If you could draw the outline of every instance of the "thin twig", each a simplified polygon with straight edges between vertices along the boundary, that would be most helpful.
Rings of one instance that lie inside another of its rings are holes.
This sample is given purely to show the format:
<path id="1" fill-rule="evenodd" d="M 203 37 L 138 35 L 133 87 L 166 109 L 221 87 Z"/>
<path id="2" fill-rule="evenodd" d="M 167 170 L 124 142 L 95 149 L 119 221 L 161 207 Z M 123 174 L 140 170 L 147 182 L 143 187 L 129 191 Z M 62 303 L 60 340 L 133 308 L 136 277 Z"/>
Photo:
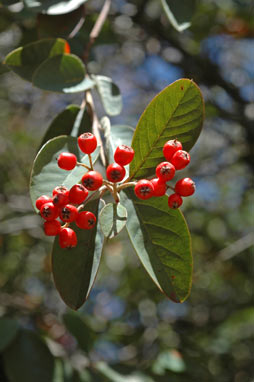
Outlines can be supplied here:
<path id="1" fill-rule="evenodd" d="M 82 163 L 78 162 L 77 161 L 77 165 L 80 166 L 84 167 L 85 168 L 90 171 L 92 169 L 90 167 Z"/>
<path id="2" fill-rule="evenodd" d="M 136 182 L 127 182 L 129 183 L 124 183 L 119 185 L 117 189 L 118 193 L 119 192 L 123 189 L 134 186 L 135 188 Z"/>
<path id="3" fill-rule="evenodd" d="M 90 165 L 90 169 L 93 170 L 93 164 L 91 154 L 88 154 L 89 161 Z"/>
<path id="4" fill-rule="evenodd" d="M 85 3 L 82 8 L 82 13 L 83 13 L 81 18 L 74 28 L 70 33 L 68 36 L 68 39 L 71 39 L 75 37 L 82 27 L 84 23 L 86 14 L 86 12 Z"/>

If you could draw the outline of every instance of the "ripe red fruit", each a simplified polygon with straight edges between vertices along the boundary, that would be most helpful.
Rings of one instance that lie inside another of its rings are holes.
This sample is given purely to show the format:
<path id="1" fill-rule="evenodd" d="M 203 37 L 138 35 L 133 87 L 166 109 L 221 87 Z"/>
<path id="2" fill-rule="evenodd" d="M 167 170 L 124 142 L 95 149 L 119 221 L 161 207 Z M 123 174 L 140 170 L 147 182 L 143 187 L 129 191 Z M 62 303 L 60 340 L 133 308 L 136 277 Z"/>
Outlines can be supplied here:
<path id="1" fill-rule="evenodd" d="M 67 204 L 61 209 L 59 215 L 62 221 L 67 222 L 72 222 L 76 220 L 78 213 L 78 211 L 76 207 L 70 204 Z"/>
<path id="2" fill-rule="evenodd" d="M 77 237 L 75 232 L 70 228 L 62 228 L 59 234 L 59 244 L 61 248 L 71 248 L 76 246 L 77 244 Z"/>
<path id="3" fill-rule="evenodd" d="M 166 183 L 158 178 L 155 178 L 151 180 L 151 184 L 152 183 L 154 187 L 154 191 L 153 196 L 159 197 L 165 195 L 166 191 Z"/>
<path id="4" fill-rule="evenodd" d="M 134 151 L 132 148 L 126 145 L 121 145 L 117 147 L 114 154 L 114 159 L 116 163 L 122 166 L 126 166 L 127 165 L 133 160 L 135 152 Z"/>
<path id="5" fill-rule="evenodd" d="M 166 160 L 169 161 L 171 161 L 170 160 L 176 151 L 181 150 L 182 150 L 182 146 L 181 142 L 176 139 L 174 140 L 170 140 L 166 142 L 163 148 L 163 154 Z"/>
<path id="6" fill-rule="evenodd" d="M 168 201 L 168 205 L 170 208 L 175 209 L 179 208 L 182 204 L 183 201 L 180 195 L 177 194 L 173 194 L 169 196 Z"/>
<path id="7" fill-rule="evenodd" d="M 61 153 L 58 158 L 58 165 L 61 169 L 68 170 L 68 171 L 74 169 L 77 163 L 77 158 L 75 154 L 70 153 L 66 152 L 67 153 Z"/>
<path id="8" fill-rule="evenodd" d="M 76 204 L 80 204 L 85 200 L 88 195 L 88 191 L 84 186 L 80 184 L 76 184 L 70 189 L 69 194 L 69 199 L 70 203 Z"/>
<path id="9" fill-rule="evenodd" d="M 169 162 L 161 162 L 156 168 L 156 174 L 158 178 L 162 181 L 166 182 L 172 179 L 174 179 L 173 178 L 175 174 L 175 167 Z"/>
<path id="10" fill-rule="evenodd" d="M 178 181 L 175 186 L 175 192 L 180 195 L 186 197 L 191 195 L 194 194 L 195 190 L 195 184 L 193 180 L 189 178 L 183 178 Z"/>
<path id="11" fill-rule="evenodd" d="M 84 229 L 92 229 L 96 224 L 96 216 L 91 212 L 87 211 L 83 211 L 79 213 L 76 220 L 76 224 L 79 228 Z"/>
<path id="12" fill-rule="evenodd" d="M 126 172 L 123 166 L 120 165 L 116 163 L 113 163 L 109 165 L 106 170 L 106 175 L 108 180 L 114 183 L 120 182 L 125 176 Z"/>
<path id="13" fill-rule="evenodd" d="M 78 143 L 80 150 L 86 154 L 91 154 L 96 149 L 97 145 L 97 140 L 95 136 L 91 133 L 87 132 L 82 134 L 78 137 Z"/>
<path id="14" fill-rule="evenodd" d="M 102 185 L 103 181 L 103 177 L 102 176 L 99 172 L 95 171 L 88 171 L 82 178 L 82 182 L 83 186 L 89 190 L 89 191 L 93 191 L 99 189 Z"/>
<path id="15" fill-rule="evenodd" d="M 44 231 L 47 236 L 55 236 L 59 234 L 61 229 L 61 225 L 59 221 L 57 220 L 53 220 L 51 221 L 46 221 L 44 224 Z"/>
<path id="16" fill-rule="evenodd" d="M 41 196 L 37 199 L 35 204 L 37 208 L 38 209 L 40 210 L 43 204 L 50 202 L 52 202 L 52 198 L 46 195 L 43 195 Z"/>
<path id="17" fill-rule="evenodd" d="M 48 203 L 43 204 L 40 210 L 41 217 L 46 220 L 49 221 L 55 220 L 58 216 L 58 209 L 52 202 L 48 202 Z"/>
<path id="18" fill-rule="evenodd" d="M 154 187 L 151 181 L 145 179 L 141 179 L 143 180 L 138 181 L 136 185 L 135 186 L 134 191 L 137 197 L 144 200 L 147 199 L 151 198 L 153 196 L 154 188 Z"/>
<path id="19" fill-rule="evenodd" d="M 52 195 L 53 193 L 53 203 L 58 207 L 59 207 L 63 206 L 67 204 L 69 200 L 69 190 L 64 186 L 58 186 L 53 190 Z"/>
<path id="20" fill-rule="evenodd" d="M 182 150 L 178 150 L 172 157 L 170 161 L 175 167 L 176 170 L 180 170 L 184 168 L 189 164 L 190 160 L 190 156 L 188 152 Z"/>

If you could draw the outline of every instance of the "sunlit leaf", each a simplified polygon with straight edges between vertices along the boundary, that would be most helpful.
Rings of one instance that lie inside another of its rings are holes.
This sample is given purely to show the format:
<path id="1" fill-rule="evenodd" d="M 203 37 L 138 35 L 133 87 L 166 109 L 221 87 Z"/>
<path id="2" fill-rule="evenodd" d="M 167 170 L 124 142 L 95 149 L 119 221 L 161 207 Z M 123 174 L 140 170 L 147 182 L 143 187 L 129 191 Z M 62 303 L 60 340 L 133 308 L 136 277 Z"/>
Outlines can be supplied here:
<path id="1" fill-rule="evenodd" d="M 163 157 L 162 148 L 167 140 L 176 138 L 182 142 L 184 150 L 189 151 L 195 143 L 201 131 L 204 115 L 204 110 L 203 99 L 200 91 L 196 84 L 192 81 L 187 79 L 181 79 L 168 86 L 155 97 L 146 108 L 139 121 L 133 137 L 132 146 L 135 151 L 135 156 L 130 165 L 130 174 L 131 178 L 144 178 L 154 174 L 156 166 L 166 158 Z"/>
<path id="2" fill-rule="evenodd" d="M 174 350 L 169 350 L 163 352 L 159 354 L 158 358 L 155 361 L 152 369 L 154 373 L 160 375 L 164 375 L 168 370 L 173 372 L 178 373 L 184 372 L 186 368 L 185 364 L 181 355 L 178 351 Z"/>
<path id="3" fill-rule="evenodd" d="M 23 0 L 26 6 L 31 10 L 35 12 L 39 12 L 46 13 L 50 15 L 56 15 L 68 13 L 76 9 L 81 5 L 85 3 L 88 0 L 68 0 L 64 1 L 54 0 L 46 0 L 42 1 L 36 0 Z"/>
<path id="4" fill-rule="evenodd" d="M 119 203 L 107 203 L 103 208 L 100 213 L 99 218 L 100 225 L 103 233 L 105 237 L 109 239 L 114 237 L 125 227 L 127 219 L 127 211 L 125 207 Z"/>
<path id="5" fill-rule="evenodd" d="M 93 76 L 94 81 L 95 79 L 96 86 L 106 113 L 112 116 L 120 114 L 120 113 L 122 109 L 122 99 L 119 88 L 113 82 L 111 78 L 97 75 L 98 76 Z"/>

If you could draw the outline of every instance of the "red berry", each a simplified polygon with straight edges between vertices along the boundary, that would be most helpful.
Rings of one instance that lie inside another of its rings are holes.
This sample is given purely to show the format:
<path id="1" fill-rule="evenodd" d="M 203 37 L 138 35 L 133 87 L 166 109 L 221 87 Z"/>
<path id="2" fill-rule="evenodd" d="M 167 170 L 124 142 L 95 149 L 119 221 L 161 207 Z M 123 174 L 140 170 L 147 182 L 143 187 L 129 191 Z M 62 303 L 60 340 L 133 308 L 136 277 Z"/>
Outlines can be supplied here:
<path id="1" fill-rule="evenodd" d="M 96 216 L 91 212 L 87 211 L 83 211 L 79 213 L 76 220 L 76 224 L 79 228 L 84 229 L 92 229 L 96 224 Z"/>
<path id="2" fill-rule="evenodd" d="M 175 192 L 182 196 L 186 197 L 191 195 L 194 194 L 195 190 L 195 184 L 193 180 L 189 178 L 183 178 L 178 181 L 175 186 Z"/>
<path id="3" fill-rule="evenodd" d="M 44 224 L 44 231 L 47 236 L 55 236 L 59 234 L 61 229 L 61 225 L 59 221 L 57 220 L 53 220 L 51 221 L 46 221 Z"/>
<path id="4" fill-rule="evenodd" d="M 40 215 L 41 213 L 42 218 L 48 221 L 50 221 L 55 220 L 58 216 L 58 209 L 52 202 L 48 202 L 48 203 L 43 204 L 40 210 Z"/>
<path id="5" fill-rule="evenodd" d="M 58 186 L 53 190 L 52 195 L 53 193 L 53 202 L 57 207 L 61 207 L 67 204 L 69 200 L 69 190 L 64 186 Z"/>
<path id="6" fill-rule="evenodd" d="M 77 244 L 77 237 L 75 232 L 70 228 L 62 228 L 59 234 L 59 244 L 61 248 L 71 248 L 76 246 Z"/>
<path id="7" fill-rule="evenodd" d="M 136 185 L 135 186 L 134 191 L 137 197 L 144 200 L 147 199 L 151 198 L 153 196 L 154 188 L 153 183 L 150 181 L 145 179 L 141 179 L 143 180 L 138 181 Z"/>
<path id="8" fill-rule="evenodd" d="M 178 150 L 172 157 L 170 161 L 175 167 L 176 170 L 180 170 L 184 168 L 189 164 L 190 160 L 190 156 L 188 152 L 182 150 Z"/>
<path id="9" fill-rule="evenodd" d="M 70 204 L 67 204 L 61 209 L 59 215 L 62 221 L 67 222 L 72 222 L 76 220 L 78 213 L 78 211 L 76 207 Z"/>
<path id="10" fill-rule="evenodd" d="M 68 171 L 74 169 L 77 163 L 77 158 L 75 154 L 70 153 L 66 152 L 67 153 L 61 153 L 58 158 L 58 165 L 61 169 L 68 170 Z"/>
<path id="11" fill-rule="evenodd" d="M 125 171 L 124 167 L 116 163 L 113 163 L 109 165 L 106 170 L 106 175 L 108 180 L 114 183 L 120 182 L 125 176 L 126 171 Z"/>
<path id="12" fill-rule="evenodd" d="M 84 186 L 80 184 L 75 184 L 70 190 L 69 195 L 69 199 L 70 203 L 76 204 L 80 204 L 86 199 L 88 195 L 88 191 Z"/>
<path id="13" fill-rule="evenodd" d="M 154 191 L 153 196 L 159 197 L 165 195 L 166 191 L 166 183 L 158 178 L 155 178 L 151 180 L 151 184 L 152 183 L 154 187 Z"/>
<path id="14" fill-rule="evenodd" d="M 169 196 L 168 201 L 168 205 L 170 208 L 175 209 L 179 208 L 182 204 L 183 201 L 180 195 L 177 194 L 173 194 Z"/>
<path id="15" fill-rule="evenodd" d="M 169 162 L 161 162 L 156 168 L 156 174 L 158 178 L 162 181 L 166 182 L 172 179 L 174 179 L 173 178 L 175 174 L 175 167 Z"/>
<path id="16" fill-rule="evenodd" d="M 78 137 L 78 144 L 81 151 L 86 154 L 91 154 L 96 149 L 97 145 L 97 140 L 95 136 L 91 133 L 87 132 L 88 133 L 84 133 Z"/>
<path id="17" fill-rule="evenodd" d="M 89 191 L 93 191 L 99 189 L 102 185 L 103 181 L 103 177 L 102 176 L 99 172 L 95 171 L 88 171 L 82 178 L 82 183 L 86 189 L 87 188 Z"/>
<path id="18" fill-rule="evenodd" d="M 135 152 L 134 151 L 132 148 L 126 145 L 121 145 L 117 147 L 114 154 L 114 158 L 115 162 L 122 166 L 126 166 L 127 165 L 133 160 Z"/>
<path id="19" fill-rule="evenodd" d="M 163 154 L 166 160 L 169 161 L 171 161 L 170 160 L 176 151 L 181 150 L 182 150 L 182 146 L 181 142 L 175 139 L 176 140 L 170 140 L 166 142 L 163 148 Z"/>
<path id="20" fill-rule="evenodd" d="M 35 204 L 37 208 L 38 209 L 40 210 L 43 204 L 50 202 L 52 202 L 52 198 L 46 195 L 43 195 L 41 196 L 37 199 Z"/>

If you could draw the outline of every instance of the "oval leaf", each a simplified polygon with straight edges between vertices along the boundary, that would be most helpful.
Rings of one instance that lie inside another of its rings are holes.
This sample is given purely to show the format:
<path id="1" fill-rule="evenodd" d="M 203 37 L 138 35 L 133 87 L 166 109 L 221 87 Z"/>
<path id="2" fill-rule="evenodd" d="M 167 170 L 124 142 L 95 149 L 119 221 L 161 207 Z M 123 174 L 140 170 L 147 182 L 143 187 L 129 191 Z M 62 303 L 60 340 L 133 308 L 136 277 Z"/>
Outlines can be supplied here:
<path id="1" fill-rule="evenodd" d="M 5 372 L 8 378 L 12 382 L 39 382 L 52 381 L 54 372 L 54 359 L 44 342 L 35 333 L 25 330 L 20 330 L 16 338 L 6 350 L 4 351 L 3 356 Z"/>
<path id="2" fill-rule="evenodd" d="M 173 210 L 168 208 L 167 197 L 154 198 L 144 201 L 137 199 L 133 191 L 128 189 L 121 195 L 121 199 L 128 211 L 128 220 L 126 226 L 131 241 L 142 263 L 149 275 L 161 291 L 168 297 L 176 302 L 183 302 L 188 296 L 190 291 L 192 276 L 192 261 L 190 235 L 185 221 L 182 214 L 179 210 Z"/>
<path id="3" fill-rule="evenodd" d="M 47 38 L 49 39 L 44 39 L 28 44 L 23 47 L 20 47 L 9 53 L 5 59 L 5 63 L 8 67 L 25 80 L 32 81 L 33 74 L 40 64 L 47 59 L 56 55 L 63 54 L 65 51 L 67 42 L 64 40 L 59 38 L 57 39 Z"/>
<path id="4" fill-rule="evenodd" d="M 58 239 L 55 240 L 52 255 L 52 267 L 54 280 L 56 287 L 64 302 L 71 308 L 77 310 L 86 300 L 90 292 L 96 277 L 101 257 L 104 237 L 97 223 L 96 227 L 90 230 L 82 230 L 76 227 L 74 228 L 77 235 L 78 244 L 75 248 L 67 249 L 63 249 L 59 247 Z M 87 204 L 86 209 L 98 216 L 98 211 L 99 199 L 96 200 Z"/>
<path id="5" fill-rule="evenodd" d="M 102 231 L 104 233 L 105 237 L 109 239 L 114 237 L 125 227 L 127 220 L 127 212 L 126 208 L 122 205 L 120 203 L 116 204 L 109 203 L 102 209 L 99 216 L 99 220 Z"/>
<path id="6" fill-rule="evenodd" d="M 103 76 L 93 76 L 94 81 L 95 79 L 96 87 L 101 98 L 102 103 L 106 113 L 112 116 L 120 114 L 120 113 L 122 109 L 122 99 L 119 88 L 113 82 L 111 78 Z"/>
<path id="7" fill-rule="evenodd" d="M 85 68 L 81 60 L 77 56 L 70 54 L 63 54 L 56 56 L 52 57 L 46 60 L 38 67 L 33 76 L 33 84 L 41 89 L 50 91 L 68 93 L 82 92 L 93 87 L 95 83 L 90 79 L 85 77 Z"/>
<path id="8" fill-rule="evenodd" d="M 2 352 L 5 348 L 7 346 L 13 341 L 17 333 L 19 327 L 17 321 L 12 319 L 6 318 L 0 318 L 0 352 Z"/>
<path id="9" fill-rule="evenodd" d="M 166 141 L 177 138 L 182 142 L 184 150 L 189 151 L 195 143 L 201 131 L 204 114 L 204 108 L 203 99 L 200 91 L 196 84 L 192 81 L 187 79 L 181 79 L 170 85 L 157 95 L 146 108 L 139 121 L 132 142 L 132 146 L 135 151 L 135 156 L 130 165 L 130 177 L 138 179 L 154 175 L 156 166 L 165 159 L 163 156 L 162 149 Z"/>
<path id="10" fill-rule="evenodd" d="M 58 15 L 68 13 L 76 9 L 81 5 L 87 1 L 88 0 L 71 0 L 67 1 L 51 0 L 40 1 L 36 0 L 24 0 L 24 4 L 31 10 L 37 13 L 41 12 L 44 13 L 51 15 Z"/>
<path id="11" fill-rule="evenodd" d="M 35 203 L 37 198 L 43 194 L 50 195 L 55 187 L 59 185 L 63 185 L 69 188 L 76 183 L 80 182 L 83 175 L 87 170 L 81 166 L 77 166 L 73 171 L 67 171 L 59 168 L 57 164 L 57 158 L 61 152 L 69 152 L 73 153 L 77 156 L 78 162 L 82 162 L 89 166 L 89 161 L 88 156 L 83 153 L 79 150 L 76 138 L 67 136 L 61 136 L 48 141 L 41 149 L 35 159 L 32 170 L 30 182 L 30 194 L 33 206 L 36 210 Z M 92 155 L 93 162 L 95 162 L 99 154 L 99 146 Z"/>

